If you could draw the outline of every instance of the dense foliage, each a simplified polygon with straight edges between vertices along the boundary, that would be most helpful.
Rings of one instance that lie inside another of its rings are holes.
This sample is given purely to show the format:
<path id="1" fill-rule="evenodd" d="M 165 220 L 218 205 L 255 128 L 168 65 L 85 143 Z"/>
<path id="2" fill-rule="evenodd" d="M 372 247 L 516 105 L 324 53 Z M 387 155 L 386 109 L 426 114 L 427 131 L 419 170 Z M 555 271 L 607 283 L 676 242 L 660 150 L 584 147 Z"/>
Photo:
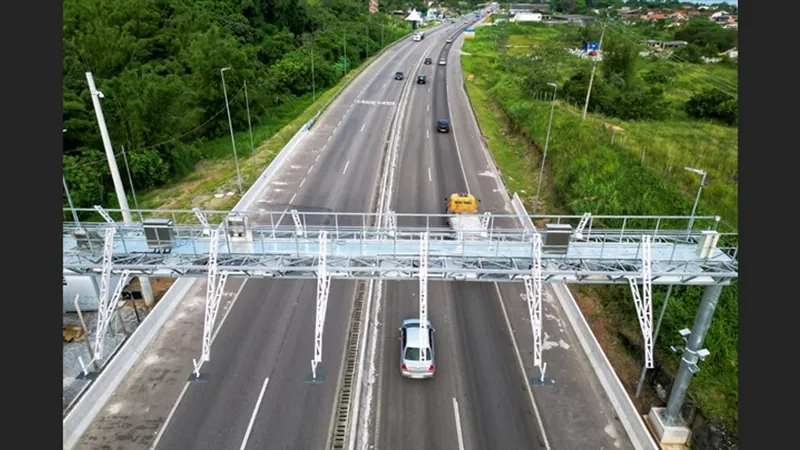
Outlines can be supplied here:
<path id="1" fill-rule="evenodd" d="M 111 140 L 118 155 L 125 146 L 136 189 L 152 188 L 186 175 L 203 156 L 197 149 L 197 143 L 224 136 L 228 128 L 220 69 L 231 67 L 224 75 L 234 130 L 248 129 L 243 84 L 246 80 L 252 126 L 257 127 L 274 110 L 312 92 L 311 60 L 314 53 L 314 81 L 317 92 L 336 83 L 348 70 L 407 32 L 407 23 L 384 14 L 369 15 L 366 1 L 348 0 L 65 0 L 63 34 L 63 102 L 65 175 L 76 205 L 116 204 L 85 74 L 92 71 L 98 89 L 104 93 L 103 109 Z"/>
<path id="2" fill-rule="evenodd" d="M 736 100 L 716 90 L 709 89 L 694 95 L 686 104 L 686 109 L 689 116 L 696 118 L 705 118 L 718 119 L 730 125 L 738 126 L 738 104 Z"/>
<path id="3" fill-rule="evenodd" d="M 553 173 L 552 186 L 558 204 L 565 206 L 569 213 L 649 215 L 685 215 L 691 208 L 693 199 L 673 183 L 667 182 L 661 173 L 642 163 L 638 153 L 629 152 L 610 142 L 596 127 L 596 122 L 581 119 L 575 110 L 560 104 L 555 110 L 548 150 L 548 164 Z M 563 65 L 561 57 L 547 59 L 550 51 L 545 44 L 530 58 L 505 57 L 508 34 L 524 29 L 510 26 L 504 30 L 495 26 L 478 29 L 476 39 L 465 44 L 465 52 L 482 56 L 464 56 L 462 64 L 475 78 L 467 87 L 473 102 L 484 92 L 509 121 L 511 128 L 542 149 L 547 131 L 551 105 L 549 101 L 536 100 L 538 94 L 539 99 L 549 100 L 553 88 L 546 91 L 539 83 L 557 78 L 531 79 L 528 68 L 551 66 L 545 77 L 554 77 Z M 735 433 L 738 427 L 738 288 L 735 283 L 724 289 L 704 345 L 712 352 L 690 385 L 690 396 L 714 425 Z M 669 351 L 669 345 L 683 345 L 676 330 L 692 326 L 703 288 L 693 287 L 674 287 L 657 344 L 656 364 L 677 367 L 680 357 Z M 601 297 L 604 318 L 617 333 L 619 340 L 630 343 L 630 354 L 640 359 L 643 351 L 634 306 L 627 287 L 611 286 L 596 291 Z M 490 146 L 502 174 L 515 173 L 515 178 L 536 172 L 540 154 L 532 155 L 523 148 L 510 149 L 499 156 L 492 140 Z M 623 87 L 626 79 L 634 84 L 640 82 L 627 68 L 625 54 L 613 59 L 609 73 L 598 72 L 593 90 L 600 86 L 599 96 L 610 95 L 602 89 Z M 677 75 L 674 71 L 645 71 L 643 78 L 665 83 Z M 529 201 L 537 182 L 532 178 L 526 184 L 505 179 L 506 183 L 516 183 Z M 663 290 L 657 287 L 654 291 L 653 311 L 658 311 L 664 300 Z M 713 213 L 702 202 L 697 214 Z M 559 92 L 562 99 L 568 87 L 564 86 Z M 704 195 L 710 194 L 710 185 Z"/>

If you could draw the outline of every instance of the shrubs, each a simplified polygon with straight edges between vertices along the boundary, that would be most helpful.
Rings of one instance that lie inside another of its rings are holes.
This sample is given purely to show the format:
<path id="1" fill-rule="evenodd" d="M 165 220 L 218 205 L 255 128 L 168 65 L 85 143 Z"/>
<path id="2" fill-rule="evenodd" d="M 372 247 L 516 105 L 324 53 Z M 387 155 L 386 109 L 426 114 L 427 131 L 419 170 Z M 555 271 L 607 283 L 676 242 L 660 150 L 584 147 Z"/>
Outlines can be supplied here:
<path id="1" fill-rule="evenodd" d="M 689 116 L 695 118 L 706 118 L 719 120 L 729 125 L 738 126 L 738 100 L 718 90 L 710 89 L 699 93 L 692 96 L 686 104 L 686 111 Z"/>

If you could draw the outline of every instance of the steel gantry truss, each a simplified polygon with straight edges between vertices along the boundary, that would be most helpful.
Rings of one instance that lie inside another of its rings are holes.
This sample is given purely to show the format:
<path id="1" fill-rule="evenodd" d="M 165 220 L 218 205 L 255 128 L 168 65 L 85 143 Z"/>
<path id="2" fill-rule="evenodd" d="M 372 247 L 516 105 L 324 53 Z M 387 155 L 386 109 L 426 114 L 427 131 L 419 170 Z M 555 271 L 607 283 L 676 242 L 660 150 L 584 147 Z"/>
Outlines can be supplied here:
<path id="1" fill-rule="evenodd" d="M 651 237 L 646 235 L 642 237 L 642 264 L 641 275 L 642 291 L 641 296 L 637 285 L 635 277 L 629 277 L 628 280 L 633 296 L 641 331 L 643 336 L 645 353 L 645 368 L 652 369 L 654 364 L 653 358 L 652 295 Z"/>
<path id="2" fill-rule="evenodd" d="M 428 233 L 422 232 L 420 236 L 419 293 L 419 311 L 420 319 L 419 327 L 423 336 L 427 332 L 428 324 L 428 314 L 427 295 L 428 275 L 427 271 L 428 267 Z M 425 362 L 425 356 L 424 352 L 420 351 L 420 361 Z"/>
<path id="3" fill-rule="evenodd" d="M 319 237 L 319 267 L 317 271 L 318 276 L 317 281 L 316 312 L 315 327 L 314 350 L 314 356 L 311 361 L 312 377 L 316 381 L 316 370 L 318 365 L 322 360 L 322 353 L 323 333 L 330 287 L 331 277 L 327 271 L 327 232 L 322 231 Z"/>
<path id="4" fill-rule="evenodd" d="M 146 211 L 136 211 L 140 217 L 171 215 L 173 220 L 127 224 L 115 224 L 106 210 L 95 208 L 108 223 L 65 223 L 63 233 L 64 268 L 78 275 L 101 275 L 100 315 L 95 345 L 96 359 L 102 354 L 102 336 L 111 319 L 123 286 L 130 274 L 175 277 L 208 277 L 201 361 L 194 360 L 195 376 L 199 377 L 202 363 L 210 360 L 212 330 L 228 276 L 318 280 L 314 353 L 311 363 L 314 380 L 322 355 L 322 340 L 331 278 L 400 280 L 418 278 L 420 285 L 420 328 L 428 328 L 427 279 L 524 282 L 534 342 L 534 363 L 544 375 L 545 365 L 542 358 L 542 300 L 544 283 L 630 284 L 645 344 L 646 367 L 652 368 L 652 284 L 725 285 L 738 275 L 738 233 L 717 231 L 718 217 L 632 216 L 536 216 L 537 221 L 561 225 L 551 241 L 549 226 L 537 229 L 517 199 L 515 216 L 484 214 L 480 220 L 480 230 L 460 229 L 456 232 L 442 225 L 446 215 L 330 213 L 291 212 L 291 221 L 283 222 L 284 212 Z M 120 283 L 109 297 L 109 282 L 112 272 L 121 275 Z M 198 218 L 199 225 L 178 221 L 178 215 Z M 686 221 L 705 228 L 687 232 Z M 426 226 L 400 226 L 405 220 Z M 218 226 L 208 218 L 223 216 Z M 643 286 L 641 296 L 637 287 L 637 277 Z M 564 242 L 564 224 L 570 236 Z M 377 218 L 378 228 L 367 225 Z M 101 230 L 106 238 L 98 245 Z"/>
<path id="5" fill-rule="evenodd" d="M 220 232 L 219 227 L 211 232 L 211 240 L 210 251 L 208 257 L 208 272 L 207 289 L 205 307 L 204 324 L 201 355 L 200 360 L 193 360 L 196 377 L 200 378 L 200 369 L 203 363 L 210 361 L 210 350 L 215 321 L 220 302 L 229 273 L 225 271 L 220 272 L 218 266 L 218 244 Z"/>
<path id="6" fill-rule="evenodd" d="M 101 361 L 103 353 L 103 340 L 109 324 L 113 319 L 118 301 L 129 278 L 129 272 L 124 270 L 122 272 L 115 288 L 113 294 L 109 295 L 110 285 L 110 280 L 112 269 L 112 260 L 114 237 L 116 233 L 116 229 L 112 227 L 105 230 L 101 274 L 97 323 L 97 327 L 93 349 L 94 358 L 93 361 Z"/>
<path id="7" fill-rule="evenodd" d="M 526 293 L 526 298 L 528 306 L 534 344 L 534 365 L 542 371 L 542 299 L 543 289 L 542 282 L 543 280 L 541 262 L 542 242 L 540 237 L 537 233 L 533 239 L 533 254 L 532 275 L 524 278 L 524 282 Z"/>

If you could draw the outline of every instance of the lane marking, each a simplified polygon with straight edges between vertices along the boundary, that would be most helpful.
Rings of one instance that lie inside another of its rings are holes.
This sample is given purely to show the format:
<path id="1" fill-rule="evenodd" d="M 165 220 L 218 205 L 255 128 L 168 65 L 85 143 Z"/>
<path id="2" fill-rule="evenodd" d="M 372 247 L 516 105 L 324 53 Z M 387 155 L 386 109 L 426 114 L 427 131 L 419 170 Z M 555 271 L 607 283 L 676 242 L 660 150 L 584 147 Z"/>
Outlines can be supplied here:
<path id="1" fill-rule="evenodd" d="M 331 138 L 332 140 L 333 135 L 331 135 L 327 140 L 327 142 L 330 142 Z"/>
<path id="2" fill-rule="evenodd" d="M 307 175 L 309 175 L 313 168 L 313 164 L 312 167 L 311 165 L 307 171 Z M 317 159 L 319 156 L 318 154 Z"/>
<path id="3" fill-rule="evenodd" d="M 300 187 L 302 187 L 304 184 L 306 180 L 306 178 L 303 178 L 299 186 Z"/>
<path id="4" fill-rule="evenodd" d="M 431 168 L 429 166 L 428 169 L 428 174 L 429 182 L 432 182 L 431 172 Z"/>
<path id="5" fill-rule="evenodd" d="M 349 164 L 350 161 L 348 160 L 346 164 L 342 174 L 346 174 Z"/>
<path id="6" fill-rule="evenodd" d="M 519 348 L 505 307 L 499 287 L 497 283 L 493 283 L 496 290 L 503 314 L 511 339 L 513 346 L 526 388 L 530 401 L 533 407 L 537 422 L 546 450 L 551 450 L 550 446 L 544 427 L 538 408 L 534 399 L 532 390 L 529 379 L 527 377 Z"/>
<path id="7" fill-rule="evenodd" d="M 180 403 L 191 383 L 186 381 L 177 399 L 161 427 L 150 449 L 152 450 L 156 448 L 159 442 L 167 428 Z M 228 316 L 232 310 L 239 296 L 248 280 L 246 278 L 231 301 L 230 305 L 220 321 L 219 325 L 212 336 L 210 343 L 212 345 Z"/>
<path id="8" fill-rule="evenodd" d="M 289 204 L 292 204 L 294 201 L 297 194 L 295 193 L 291 198 L 289 202 Z"/>
<path id="9" fill-rule="evenodd" d="M 363 124 L 360 130 L 360 134 L 361 133 L 364 131 L 365 127 L 366 124 Z"/>
<path id="10" fill-rule="evenodd" d="M 247 441 L 252 430 L 256 416 L 264 395 L 266 389 L 269 381 L 269 377 L 267 377 L 264 382 L 259 395 L 254 409 L 243 440 L 239 450 L 244 450 L 246 447 Z"/>
<path id="11" fill-rule="evenodd" d="M 322 151 L 324 151 L 326 148 L 327 144 L 324 144 L 321 150 Z"/>
<path id="12" fill-rule="evenodd" d="M 428 104 L 427 106 L 427 110 L 429 113 L 430 109 L 430 104 Z"/>
<path id="13" fill-rule="evenodd" d="M 429 137 L 429 130 L 426 130 L 426 139 L 429 139 L 430 135 Z"/>
<path id="14" fill-rule="evenodd" d="M 340 120 L 337 124 L 337 129 L 338 127 L 339 126 L 340 126 L 342 122 L 342 120 Z"/>
<path id="15" fill-rule="evenodd" d="M 455 397 L 453 397 L 453 406 L 455 419 L 457 436 L 458 442 L 458 446 L 459 450 L 464 450 L 464 446 L 460 416 L 458 405 L 458 403 Z"/>
<path id="16" fill-rule="evenodd" d="M 315 159 L 315 161 L 316 163 L 319 159 L 321 155 L 318 154 Z"/>
<path id="17" fill-rule="evenodd" d="M 428 88 L 428 93 L 432 92 L 431 91 L 431 88 Z"/>

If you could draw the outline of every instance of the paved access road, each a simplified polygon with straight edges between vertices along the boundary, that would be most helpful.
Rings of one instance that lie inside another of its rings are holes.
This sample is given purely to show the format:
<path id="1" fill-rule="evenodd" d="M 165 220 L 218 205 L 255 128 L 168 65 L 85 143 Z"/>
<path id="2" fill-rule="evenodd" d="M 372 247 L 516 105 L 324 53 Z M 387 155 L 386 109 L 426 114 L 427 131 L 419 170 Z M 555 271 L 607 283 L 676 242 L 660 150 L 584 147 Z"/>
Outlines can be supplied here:
<path id="1" fill-rule="evenodd" d="M 415 282 L 385 282 L 380 305 L 378 367 L 368 448 L 372 450 L 391 450 L 397 448 L 443 448 L 465 450 L 496 449 L 632 448 L 578 345 L 577 339 L 566 328 L 551 303 L 545 308 L 545 339 L 563 335 L 567 352 L 545 351 L 545 358 L 550 357 L 559 385 L 530 390 L 527 378 L 533 374 L 529 323 L 521 285 L 430 281 L 428 288 L 428 314 L 436 331 L 437 347 L 436 376 L 430 380 L 404 380 L 399 375 L 398 327 L 404 318 L 418 316 L 419 284 Z M 464 38 L 460 36 L 441 50 L 447 56 L 448 66 L 434 66 L 429 89 L 417 88 L 411 98 L 404 129 L 416 131 L 403 134 L 392 209 L 399 213 L 410 212 L 443 213 L 445 197 L 454 192 L 469 191 L 481 199 L 481 211 L 512 214 L 493 167 L 483 147 L 478 128 L 462 86 L 459 50 Z M 451 118 L 451 134 L 435 133 L 435 121 L 440 118 Z"/>
<path id="2" fill-rule="evenodd" d="M 325 378 L 321 384 L 308 384 L 313 356 L 316 282 L 252 280 L 247 282 L 213 343 L 210 360 L 202 369 L 209 374 L 209 380 L 190 384 L 185 391 L 157 443 L 157 449 L 324 449 L 329 438 L 343 352 L 354 295 L 355 282 L 335 281 L 331 284 L 324 337 L 323 360 L 319 369 Z M 443 29 L 429 31 L 423 43 L 404 42 L 391 49 L 361 75 L 337 100 L 315 125 L 282 174 L 278 175 L 252 209 L 273 211 L 294 208 L 303 211 L 328 210 L 340 212 L 364 212 L 371 208 L 378 181 L 388 127 L 404 82 L 394 81 L 394 73 L 401 70 L 411 77 L 413 68 Z M 283 221 L 292 223 L 288 213 Z"/>

